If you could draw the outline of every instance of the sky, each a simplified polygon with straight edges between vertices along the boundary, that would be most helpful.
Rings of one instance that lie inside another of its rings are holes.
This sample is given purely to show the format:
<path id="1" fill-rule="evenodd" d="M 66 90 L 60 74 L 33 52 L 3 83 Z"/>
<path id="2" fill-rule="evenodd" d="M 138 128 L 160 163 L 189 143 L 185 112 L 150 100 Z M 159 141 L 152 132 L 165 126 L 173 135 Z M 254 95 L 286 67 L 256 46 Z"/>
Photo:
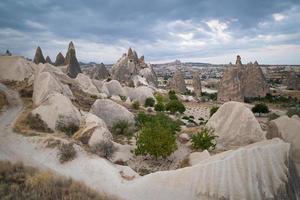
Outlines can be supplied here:
<path id="1" fill-rule="evenodd" d="M 129 47 L 135 49 L 139 56 L 144 54 L 146 62 L 155 63 L 168 62 L 178 59 L 184 62 L 207 62 L 217 64 L 223 64 L 234 62 L 237 54 L 241 55 L 243 63 L 257 60 L 260 64 L 300 64 L 300 0 L 0 0 L 0 53 L 8 49 L 14 54 L 21 55 L 29 58 L 33 58 L 37 45 L 42 48 L 44 56 L 49 55 L 53 62 L 58 52 L 66 53 L 69 41 L 74 41 L 78 60 L 85 62 L 103 62 L 107 64 L 115 63 Z"/>

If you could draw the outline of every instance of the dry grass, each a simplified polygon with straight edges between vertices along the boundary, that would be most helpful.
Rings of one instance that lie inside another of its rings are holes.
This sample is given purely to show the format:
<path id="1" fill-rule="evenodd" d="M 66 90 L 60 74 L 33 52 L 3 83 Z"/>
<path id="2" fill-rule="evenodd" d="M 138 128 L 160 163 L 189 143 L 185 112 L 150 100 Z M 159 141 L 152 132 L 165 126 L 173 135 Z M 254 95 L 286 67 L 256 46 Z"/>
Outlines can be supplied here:
<path id="1" fill-rule="evenodd" d="M 6 97 L 6 95 L 2 92 L 0 90 L 0 112 L 4 106 L 8 104 Z"/>
<path id="2" fill-rule="evenodd" d="M 49 172 L 42 172 L 30 167 L 26 167 L 19 163 L 17 164 L 12 164 L 8 162 L 0 161 L 0 195 L 1 199 L 21 200 L 22 199 L 40 200 L 65 199 L 79 200 L 83 199 L 92 200 L 103 200 L 116 199 L 111 197 L 97 193 L 84 185 L 84 184 L 76 182 L 71 179 L 66 178 L 57 176 Z"/>
<path id="3" fill-rule="evenodd" d="M 69 86 L 75 98 L 76 99 L 72 101 L 73 105 L 77 107 L 79 109 L 85 111 L 89 111 L 91 107 L 95 101 L 96 99 L 92 97 L 88 94 L 82 91 L 79 87 L 74 85 L 75 84 L 69 84 Z"/>
<path id="4" fill-rule="evenodd" d="M 188 156 L 182 160 L 178 166 L 177 169 L 182 168 L 189 167 L 190 165 L 189 157 Z"/>

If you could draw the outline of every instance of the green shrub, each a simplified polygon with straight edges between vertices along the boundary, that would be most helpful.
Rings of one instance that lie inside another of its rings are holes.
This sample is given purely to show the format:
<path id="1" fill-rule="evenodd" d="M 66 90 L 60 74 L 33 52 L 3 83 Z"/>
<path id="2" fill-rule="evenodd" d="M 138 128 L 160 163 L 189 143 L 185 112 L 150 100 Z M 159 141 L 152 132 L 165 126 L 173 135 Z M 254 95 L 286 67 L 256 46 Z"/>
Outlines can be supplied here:
<path id="1" fill-rule="evenodd" d="M 97 99 L 99 97 L 96 95 L 91 95 L 90 97 L 94 99 Z"/>
<path id="2" fill-rule="evenodd" d="M 127 97 L 125 96 L 119 95 L 120 99 L 124 102 L 126 101 Z"/>
<path id="3" fill-rule="evenodd" d="M 168 94 L 170 100 L 177 100 L 178 99 L 176 95 L 176 92 L 174 90 L 170 90 Z"/>
<path id="4" fill-rule="evenodd" d="M 152 97 L 148 97 L 145 101 L 145 102 L 144 106 L 147 107 L 153 107 L 155 103 L 155 101 Z"/>
<path id="5" fill-rule="evenodd" d="M 154 156 L 156 159 L 160 157 L 166 158 L 168 156 L 177 149 L 176 140 L 175 136 L 170 129 L 166 127 L 162 124 L 157 121 L 148 121 L 144 126 L 139 134 L 138 133 L 135 152 L 136 155 L 147 155 Z"/>
<path id="6" fill-rule="evenodd" d="M 204 128 L 201 132 L 195 133 L 197 134 L 192 135 L 191 141 L 192 143 L 192 147 L 197 150 L 201 149 L 202 150 L 216 149 L 215 148 L 216 144 L 216 140 L 215 140 L 217 136 L 213 134 L 213 130 L 212 129 Z"/>
<path id="7" fill-rule="evenodd" d="M 300 108 L 299 107 L 295 107 L 293 108 L 289 108 L 287 112 L 287 114 L 290 118 L 291 117 L 294 115 L 298 115 L 299 118 L 300 116 Z"/>
<path id="8" fill-rule="evenodd" d="M 110 159 L 114 153 L 117 149 L 113 144 L 111 141 L 101 141 L 101 142 L 94 144 L 91 148 L 91 152 L 98 155 L 98 156 L 103 157 L 107 159 Z"/>
<path id="9" fill-rule="evenodd" d="M 132 134 L 132 125 L 126 120 L 118 120 L 117 122 L 113 123 L 112 129 L 112 133 L 116 135 L 125 135 L 127 136 Z"/>
<path id="10" fill-rule="evenodd" d="M 212 93 L 202 92 L 201 94 L 201 98 L 207 101 L 209 100 L 216 101 L 217 99 L 217 93 Z"/>
<path id="11" fill-rule="evenodd" d="M 259 104 L 254 104 L 256 105 L 252 108 L 252 112 L 255 113 L 259 113 L 259 117 L 261 113 L 268 113 L 269 111 L 268 106 L 266 104 L 262 103 L 257 103 Z"/>
<path id="12" fill-rule="evenodd" d="M 134 101 L 132 104 L 132 108 L 136 110 L 138 110 L 140 106 L 139 101 Z"/>
<path id="13" fill-rule="evenodd" d="M 134 88 L 135 86 L 133 81 L 131 79 L 128 84 L 128 87 L 130 87 Z"/>
<path id="14" fill-rule="evenodd" d="M 74 123 L 71 122 L 71 123 L 66 124 L 65 122 L 61 121 L 57 121 L 56 128 L 58 130 L 65 133 L 66 135 L 70 136 L 75 135 L 73 134 L 79 130 L 79 126 Z"/>
<path id="15" fill-rule="evenodd" d="M 189 117 L 185 115 L 185 116 L 182 117 L 182 119 L 187 120 L 191 119 Z"/>
<path id="16" fill-rule="evenodd" d="M 174 99 L 175 100 L 171 100 L 168 104 L 167 102 L 166 109 L 168 111 L 169 111 L 173 114 L 175 114 L 177 112 L 183 113 L 186 110 L 184 105 L 183 105 L 181 101 Z"/>
<path id="17" fill-rule="evenodd" d="M 165 105 L 162 103 L 161 102 L 157 103 L 154 107 L 154 110 L 160 112 L 166 111 L 165 110 Z"/>
<path id="18" fill-rule="evenodd" d="M 60 162 L 62 163 L 72 160 L 76 157 L 76 151 L 74 147 L 73 148 L 73 143 L 64 143 L 60 145 L 58 154 L 57 155 L 59 159 Z"/>
<path id="19" fill-rule="evenodd" d="M 220 108 L 217 106 L 213 106 L 210 110 L 210 117 L 216 112 L 218 112 L 216 111 Z"/>

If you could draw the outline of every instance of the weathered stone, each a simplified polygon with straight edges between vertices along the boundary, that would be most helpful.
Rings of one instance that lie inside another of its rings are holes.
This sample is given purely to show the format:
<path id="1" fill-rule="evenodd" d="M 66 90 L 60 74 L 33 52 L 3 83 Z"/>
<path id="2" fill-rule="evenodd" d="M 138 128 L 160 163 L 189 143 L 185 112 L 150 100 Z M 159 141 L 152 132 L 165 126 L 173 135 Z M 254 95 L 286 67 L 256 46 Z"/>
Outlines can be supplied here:
<path id="1" fill-rule="evenodd" d="M 46 63 L 53 64 L 49 56 L 47 56 L 45 60 Z"/>
<path id="2" fill-rule="evenodd" d="M 153 86 L 157 86 L 157 78 L 155 73 L 153 70 L 151 65 L 147 65 L 144 61 L 144 57 L 142 60 L 138 58 L 137 53 L 130 48 L 129 47 L 128 53 L 123 55 L 112 68 L 112 78 L 119 81 L 119 82 L 124 83 L 128 85 L 133 82 L 132 81 L 133 77 L 137 75 L 139 75 L 145 78 L 149 84 Z"/>
<path id="3" fill-rule="evenodd" d="M 192 85 L 194 89 L 194 94 L 195 92 L 196 96 L 201 96 L 202 91 L 201 82 L 200 78 L 198 73 L 195 73 L 193 76 L 193 78 Z"/>
<path id="4" fill-rule="evenodd" d="M 76 77 L 78 73 L 82 73 L 81 70 L 79 63 L 76 57 L 76 54 L 74 45 L 72 41 L 71 41 L 69 45 L 68 51 L 66 55 L 65 64 L 67 64 L 67 72 L 68 76 L 72 78 L 76 78 Z"/>
<path id="5" fill-rule="evenodd" d="M 184 76 L 180 70 L 177 70 L 174 74 L 172 78 L 169 83 L 171 89 L 178 93 L 185 93 L 187 90 L 184 79 Z"/>
<path id="6" fill-rule="evenodd" d="M 286 81 L 287 89 L 294 90 L 300 90 L 300 73 L 296 73 L 295 71 L 290 71 L 287 76 L 287 77 Z"/>
<path id="7" fill-rule="evenodd" d="M 237 60 L 235 65 L 228 66 L 225 70 L 222 78 L 219 85 L 218 96 L 218 100 L 223 102 L 226 101 L 244 101 L 245 98 L 252 97 L 264 97 L 269 91 L 269 87 L 267 83 L 264 75 L 260 67 L 256 61 L 254 64 L 241 65 L 241 61 L 240 56 L 237 56 Z"/>
<path id="8" fill-rule="evenodd" d="M 65 61 L 65 59 L 62 53 L 60 51 L 56 57 L 55 64 L 55 66 L 60 66 L 64 65 Z"/>
<path id="9" fill-rule="evenodd" d="M 36 51 L 33 62 L 36 64 L 43 63 L 44 64 L 45 63 L 45 59 L 42 52 L 41 48 L 38 46 L 36 50 Z"/>
<path id="10" fill-rule="evenodd" d="M 94 66 L 91 70 L 86 72 L 87 75 L 92 79 L 102 80 L 103 79 L 107 79 L 110 75 L 109 71 L 108 71 L 103 63 L 102 62 L 99 66 L 98 64 Z"/>

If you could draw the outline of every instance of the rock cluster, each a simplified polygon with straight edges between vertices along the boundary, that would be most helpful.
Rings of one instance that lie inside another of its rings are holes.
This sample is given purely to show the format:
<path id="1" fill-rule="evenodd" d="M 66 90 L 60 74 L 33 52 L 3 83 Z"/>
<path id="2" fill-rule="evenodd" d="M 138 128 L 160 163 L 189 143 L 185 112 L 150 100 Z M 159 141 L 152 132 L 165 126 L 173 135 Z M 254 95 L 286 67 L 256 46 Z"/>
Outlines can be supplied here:
<path id="1" fill-rule="evenodd" d="M 76 54 L 74 45 L 72 41 L 69 44 L 68 52 L 67 52 L 65 61 L 65 65 L 67 65 L 67 73 L 69 77 L 74 78 L 79 74 L 77 73 L 82 73 L 81 70 L 79 63 L 76 57 Z"/>
<path id="2" fill-rule="evenodd" d="M 242 64 L 240 56 L 238 54 L 236 62 L 236 65 L 231 65 L 225 70 L 222 78 L 219 85 L 218 96 L 218 100 L 223 102 L 232 100 L 237 101 L 244 101 L 245 98 L 254 97 L 264 97 L 269 91 L 269 87 L 266 81 L 266 79 L 260 67 L 256 61 L 254 64 L 250 63 L 246 65 Z"/>
<path id="3" fill-rule="evenodd" d="M 46 63 L 53 64 L 49 56 L 47 56 L 45 60 Z"/>
<path id="4" fill-rule="evenodd" d="M 202 91 L 201 82 L 200 78 L 198 73 L 195 73 L 193 76 L 192 83 L 193 89 L 194 87 L 194 92 L 196 95 L 197 96 L 201 96 Z"/>
<path id="5" fill-rule="evenodd" d="M 65 61 L 65 59 L 62 53 L 60 51 L 56 57 L 56 59 L 54 65 L 56 66 L 60 66 L 64 65 Z"/>
<path id="6" fill-rule="evenodd" d="M 110 75 L 109 71 L 108 71 L 103 63 L 99 64 L 95 64 L 93 68 L 90 70 L 85 72 L 91 79 L 95 79 L 100 80 L 107 79 Z"/>
<path id="7" fill-rule="evenodd" d="M 44 64 L 46 62 L 42 52 L 41 48 L 38 46 L 36 50 L 36 51 L 33 62 L 36 64 L 43 63 Z"/>
<path id="8" fill-rule="evenodd" d="M 127 54 L 123 54 L 123 55 L 112 68 L 112 78 L 128 85 L 129 84 L 133 83 L 133 78 L 136 76 L 144 77 L 147 81 L 149 85 L 156 86 L 157 86 L 157 78 L 155 73 L 151 66 L 151 65 L 146 64 L 144 60 L 144 56 L 138 57 L 137 53 L 130 48 L 129 48 Z"/>
<path id="9" fill-rule="evenodd" d="M 172 90 L 173 90 L 178 93 L 185 93 L 187 90 L 186 85 L 184 80 L 184 76 L 180 70 L 177 70 L 174 74 L 172 78 L 169 83 L 169 85 L 171 89 Z"/>
<path id="10" fill-rule="evenodd" d="M 296 73 L 295 71 L 291 71 L 287 74 L 286 85 L 287 85 L 287 89 L 296 90 L 300 90 L 300 73 Z"/>

